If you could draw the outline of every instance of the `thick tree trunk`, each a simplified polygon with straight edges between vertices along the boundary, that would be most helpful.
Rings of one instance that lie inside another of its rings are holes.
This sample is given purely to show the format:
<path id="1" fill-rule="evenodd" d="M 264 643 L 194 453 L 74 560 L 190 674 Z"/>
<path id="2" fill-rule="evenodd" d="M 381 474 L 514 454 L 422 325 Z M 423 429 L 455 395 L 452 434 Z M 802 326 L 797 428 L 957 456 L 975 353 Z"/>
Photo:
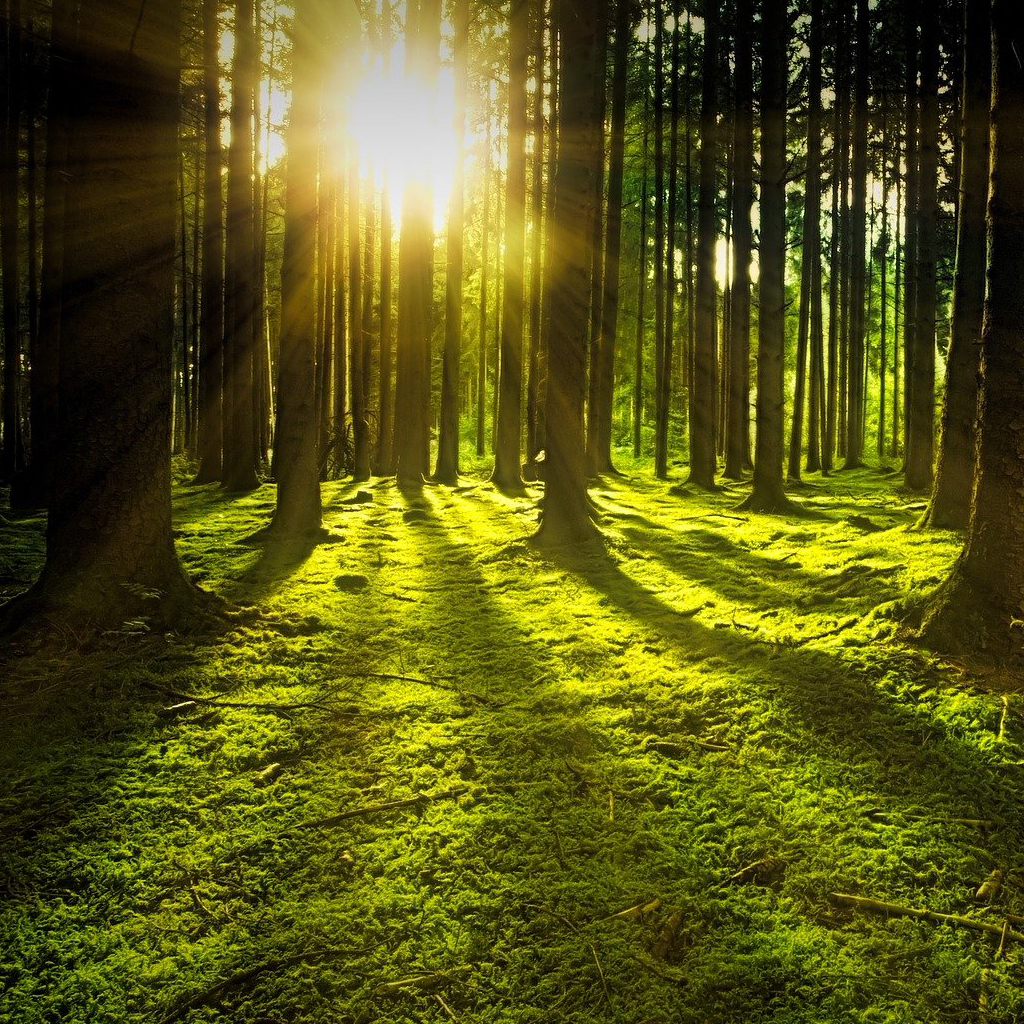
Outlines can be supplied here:
<path id="1" fill-rule="evenodd" d="M 656 426 L 658 404 L 662 378 L 665 371 L 664 345 L 666 246 L 664 124 L 665 79 L 664 70 L 664 47 L 665 19 L 664 0 L 653 0 L 654 26 L 654 114 L 653 121 L 654 143 L 654 288 L 655 322 L 654 352 L 655 358 L 654 391 Z M 655 445 L 655 466 L 657 466 L 657 439 Z"/>
<path id="2" fill-rule="evenodd" d="M 12 487 L 12 504 L 41 505 L 48 503 L 57 451 L 59 356 L 61 322 L 67 145 L 68 141 L 66 78 L 69 48 L 74 44 L 77 6 L 76 0 L 56 0 L 52 10 L 46 132 L 46 160 L 43 185 L 42 252 L 39 311 L 38 338 L 32 369 L 32 470 L 19 496 Z"/>
<path id="3" fill-rule="evenodd" d="M 461 358 L 463 325 L 464 223 L 465 216 L 464 175 L 464 144 L 468 78 L 468 53 L 471 16 L 470 0 L 459 0 L 455 20 L 455 98 L 454 130 L 456 150 L 456 166 L 448 217 L 445 334 L 443 355 L 438 458 L 434 476 L 438 482 L 453 485 L 457 482 L 459 473 L 460 403 Z"/>
<path id="4" fill-rule="evenodd" d="M 690 482 L 704 488 L 714 488 L 717 463 L 715 437 L 717 384 L 717 285 L 715 277 L 715 251 L 717 239 L 717 105 L 718 33 L 717 12 L 709 6 L 705 22 L 704 60 L 702 73 L 701 142 L 699 165 L 695 347 L 693 364 L 690 436 Z"/>
<path id="5" fill-rule="evenodd" d="M 492 127 L 491 111 L 489 101 L 485 109 L 486 131 L 483 180 L 483 206 L 481 236 L 481 254 L 477 384 L 476 429 L 476 455 L 483 458 L 486 448 L 487 335 L 488 315 L 490 205 L 491 193 Z"/>
<path id="6" fill-rule="evenodd" d="M 360 183 L 358 157 L 353 153 L 350 157 L 349 171 L 347 228 L 348 232 L 348 302 L 351 381 L 350 386 L 353 431 L 353 479 L 358 482 L 367 480 L 370 475 L 370 444 L 365 366 L 368 353 L 363 327 L 362 293 L 363 289 L 361 239 Z"/>
<path id="7" fill-rule="evenodd" d="M 255 435 L 254 338 L 255 294 L 252 122 L 257 68 L 257 59 L 252 0 L 237 0 L 235 8 L 235 52 L 232 77 L 231 140 L 229 151 L 226 247 L 225 344 L 225 391 L 223 465 L 223 484 L 230 491 L 247 491 L 258 486 L 253 439 Z"/>
<path id="8" fill-rule="evenodd" d="M 286 179 L 284 248 L 281 287 L 281 323 L 277 435 L 277 506 L 271 531 L 289 538 L 313 535 L 320 531 L 322 518 L 317 443 L 317 411 L 315 401 L 316 349 L 317 344 L 315 316 L 316 242 L 318 209 L 316 183 L 318 123 L 318 81 L 323 60 L 322 45 L 325 34 L 320 0 L 298 0 L 293 29 L 292 56 L 293 93 L 289 121 Z"/>
<path id="9" fill-rule="evenodd" d="M 757 423 L 753 491 L 745 506 L 758 511 L 780 511 L 790 506 L 783 489 L 784 427 L 785 284 L 786 241 L 785 230 L 787 63 L 787 29 L 786 0 L 762 0 L 762 37 L 760 235 L 760 246 Z"/>
<path id="10" fill-rule="evenodd" d="M 904 413 L 903 432 L 904 454 L 906 459 L 913 383 L 913 358 L 916 346 L 918 275 L 919 187 L 919 143 L 918 139 L 919 107 L 918 68 L 919 47 L 917 30 L 918 22 L 915 5 L 913 17 L 909 13 L 905 18 L 906 78 L 905 98 L 906 112 L 905 134 L 906 200 L 905 205 L 904 272 L 903 405 Z"/>
<path id="11" fill-rule="evenodd" d="M 645 46 L 643 90 L 644 97 L 643 114 L 643 139 L 641 172 L 642 178 L 640 204 L 640 240 L 638 258 L 637 314 L 634 360 L 633 415 L 633 453 L 635 460 L 640 458 L 642 447 L 642 433 L 644 394 L 644 345 L 646 330 L 646 302 L 649 261 L 648 248 L 649 184 L 650 85 L 651 73 L 650 42 Z"/>
<path id="12" fill-rule="evenodd" d="M 392 381 L 393 355 L 393 324 L 392 267 L 393 221 L 388 181 L 385 176 L 380 197 L 380 316 L 378 438 L 376 457 L 376 472 L 380 475 L 388 475 L 395 471 L 393 435 L 394 423 Z M 390 0 L 382 0 L 380 46 L 385 69 L 390 68 L 392 4 Z"/>
<path id="13" fill-rule="evenodd" d="M 20 0 L 8 0 L 6 15 L 0 23 L 4 33 L 5 54 L 0 111 L 3 123 L 0 127 L 0 271 L 2 275 L 3 341 L 3 407 L 2 411 L 3 443 L 0 452 L 0 480 L 10 482 L 21 468 L 22 450 L 21 403 L 20 399 L 21 353 L 19 207 L 19 160 L 22 105 L 22 56 Z"/>
<path id="14" fill-rule="evenodd" d="M 512 0 L 509 37 L 510 53 L 508 141 L 504 250 L 504 277 L 500 349 L 498 367 L 498 408 L 495 444 L 495 465 L 491 480 L 500 490 L 513 491 L 522 489 L 521 462 L 524 308 L 525 304 L 526 149 L 528 97 L 527 86 L 530 33 L 528 0 Z"/>
<path id="15" fill-rule="evenodd" d="M 546 483 L 538 542 L 555 545 L 579 543 L 595 536 L 586 487 L 584 428 L 585 367 L 590 265 L 587 257 L 593 198 L 590 176 L 593 161 L 592 144 L 599 137 L 592 124 L 592 49 L 596 43 L 591 17 L 595 0 L 558 0 L 556 18 L 562 51 L 559 63 L 559 140 L 552 228 L 555 234 L 552 276 L 552 308 L 547 397 L 547 450 Z"/>
<path id="16" fill-rule="evenodd" d="M 96 0 L 67 51 L 66 88 L 60 95 L 69 129 L 65 211 L 65 302 L 60 355 L 60 430 L 43 573 L 34 590 L 4 614 L 8 625 L 37 610 L 41 617 L 115 628 L 128 618 L 146 617 L 162 628 L 187 624 L 196 610 L 198 593 L 185 578 L 173 548 L 170 490 L 170 432 L 176 197 L 178 150 L 180 4 L 166 0 L 139 20 L 137 4 L 126 0 Z"/>
<path id="17" fill-rule="evenodd" d="M 990 33 L 988 0 L 967 0 L 965 7 L 965 51 L 961 116 L 962 144 L 959 216 L 951 323 L 951 333 L 941 425 L 941 438 L 934 488 L 926 521 L 931 527 L 965 529 L 968 523 L 975 459 L 975 426 L 977 417 L 979 357 L 985 293 L 985 211 L 989 157 L 988 111 L 990 100 Z"/>
<path id="18" fill-rule="evenodd" d="M 917 286 L 913 356 L 911 362 L 911 401 L 908 411 L 908 444 L 905 471 L 906 486 L 913 490 L 926 490 L 931 487 L 933 476 L 935 406 L 935 342 L 937 295 L 936 268 L 937 263 L 939 106 L 938 93 L 939 65 L 939 40 L 938 11 L 929 0 L 921 0 L 921 100 L 920 149 L 917 218 Z"/>
<path id="19" fill-rule="evenodd" d="M 733 260 L 731 290 L 732 310 L 728 333 L 729 356 L 727 400 L 725 477 L 735 480 L 741 479 L 748 458 L 746 421 L 749 417 L 748 393 L 751 286 L 753 175 L 753 48 L 754 0 L 739 0 L 737 8 L 735 78 L 735 108 L 733 126 L 733 163 L 734 171 L 732 199 Z"/>
<path id="20" fill-rule="evenodd" d="M 988 211 L 987 293 L 982 340 L 982 373 L 977 453 L 977 471 L 967 544 L 947 583 L 939 591 L 924 624 L 923 637 L 927 644 L 947 652 L 978 651 L 999 658 L 1019 660 L 1024 652 L 1021 630 L 1024 611 L 1024 437 L 1020 414 L 1024 396 L 1024 292 L 1019 285 L 1024 273 L 1024 188 L 1024 76 L 1019 57 L 1024 41 L 1024 18 L 1017 0 L 995 0 L 993 7 L 992 167 Z"/>

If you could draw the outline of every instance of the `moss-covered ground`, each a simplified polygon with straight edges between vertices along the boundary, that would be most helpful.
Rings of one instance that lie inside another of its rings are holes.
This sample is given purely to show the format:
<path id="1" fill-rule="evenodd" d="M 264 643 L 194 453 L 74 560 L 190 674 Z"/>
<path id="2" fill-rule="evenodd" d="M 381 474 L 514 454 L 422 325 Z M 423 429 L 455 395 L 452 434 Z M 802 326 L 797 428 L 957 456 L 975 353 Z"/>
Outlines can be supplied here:
<path id="1" fill-rule="evenodd" d="M 595 488 L 607 550 L 553 558 L 531 548 L 537 492 L 512 500 L 470 475 L 462 487 L 404 495 L 390 482 L 325 485 L 325 520 L 339 542 L 284 556 L 241 543 L 271 516 L 271 486 L 243 498 L 183 486 L 175 493 L 179 552 L 195 579 L 233 603 L 259 608 L 228 633 L 200 638 L 150 635 L 141 621 L 81 652 L 68 634 L 37 650 L 5 652 L 0 740 L 0 1019 L 15 1022 L 585 1022 L 589 1023 L 1024 1021 L 1024 944 L 958 926 L 849 910 L 829 897 L 835 890 L 1001 925 L 1024 906 L 1024 699 L 1008 685 L 901 645 L 895 635 L 905 606 L 941 579 L 960 546 L 958 536 L 912 531 L 921 503 L 869 470 L 811 482 L 795 494 L 811 516 L 790 519 L 735 512 L 744 490 L 678 495 L 639 470 Z M 42 519 L 0 520 L 0 586 L 9 594 L 31 579 L 42 557 Z M 973 894 L 994 869 L 1006 872 L 1001 890 L 979 901 Z"/>

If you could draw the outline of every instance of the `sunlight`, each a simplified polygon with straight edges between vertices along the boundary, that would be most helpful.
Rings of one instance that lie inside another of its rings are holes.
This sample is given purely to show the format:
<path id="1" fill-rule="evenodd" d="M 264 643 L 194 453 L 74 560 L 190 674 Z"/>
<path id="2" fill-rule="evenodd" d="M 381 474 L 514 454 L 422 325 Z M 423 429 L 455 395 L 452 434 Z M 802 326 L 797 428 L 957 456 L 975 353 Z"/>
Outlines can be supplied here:
<path id="1" fill-rule="evenodd" d="M 379 187 L 387 179 L 394 195 L 400 195 L 408 184 L 415 182 L 429 186 L 434 194 L 436 230 L 444 227 L 458 160 L 454 132 L 454 87 L 451 71 L 446 69 L 441 72 L 436 95 L 430 95 L 403 74 L 401 56 L 394 54 L 390 70 L 385 69 L 381 60 L 375 61 L 348 89 L 339 81 L 339 89 L 349 97 L 342 105 L 339 145 L 355 144 L 363 173 Z"/>

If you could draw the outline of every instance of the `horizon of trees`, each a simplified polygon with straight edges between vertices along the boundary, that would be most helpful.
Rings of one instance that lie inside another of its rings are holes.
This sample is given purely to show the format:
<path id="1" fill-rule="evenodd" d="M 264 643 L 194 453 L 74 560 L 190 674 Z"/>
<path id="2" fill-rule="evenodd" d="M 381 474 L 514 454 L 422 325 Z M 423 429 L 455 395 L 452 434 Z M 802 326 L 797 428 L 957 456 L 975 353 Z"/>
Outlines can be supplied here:
<path id="1" fill-rule="evenodd" d="M 171 620 L 207 605 L 177 565 L 170 525 L 170 454 L 184 456 L 197 481 L 241 493 L 274 479 L 279 501 L 268 540 L 321 536 L 321 480 L 395 475 L 403 488 L 458 481 L 462 451 L 493 456 L 493 484 L 511 493 L 543 480 L 540 541 L 574 544 L 598 537 L 587 481 L 614 469 L 619 450 L 650 461 L 659 479 L 682 469 L 695 489 L 752 475 L 751 510 L 798 513 L 801 477 L 878 464 L 930 499 L 921 527 L 969 530 L 964 558 L 927 617 L 926 635 L 954 646 L 950 608 L 983 606 L 990 647 L 1009 649 L 1024 600 L 1022 449 L 1009 410 L 1022 369 L 1013 313 L 1024 272 L 1014 246 L 1011 183 L 1018 172 L 1023 121 L 1014 122 L 1021 70 L 1009 62 L 1022 20 L 1009 0 L 737 0 L 723 5 L 666 0 L 511 0 L 506 4 L 448 0 L 296 0 L 293 12 L 262 0 L 3 0 L 0 201 L 3 352 L 0 471 L 14 507 L 49 508 L 47 569 L 15 617 L 47 603 L 103 618 L 154 600 Z M 345 105 L 392 72 L 403 85 L 390 122 L 358 127 Z M 397 159 L 374 160 L 374 133 L 398 132 Z M 451 129 L 437 126 L 442 86 L 451 92 Z"/>

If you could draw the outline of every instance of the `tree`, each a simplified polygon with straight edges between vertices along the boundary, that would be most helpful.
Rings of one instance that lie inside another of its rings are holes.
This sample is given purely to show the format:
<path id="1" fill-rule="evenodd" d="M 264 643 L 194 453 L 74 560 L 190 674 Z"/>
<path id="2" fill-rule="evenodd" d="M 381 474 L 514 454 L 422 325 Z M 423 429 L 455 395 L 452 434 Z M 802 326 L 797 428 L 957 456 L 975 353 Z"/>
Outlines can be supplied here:
<path id="1" fill-rule="evenodd" d="M 433 198 L 429 183 L 413 175 L 406 186 L 403 202 L 399 260 L 398 345 L 395 439 L 398 482 L 406 486 L 422 485 L 427 445 L 430 390 L 428 373 L 432 319 L 432 270 L 434 241 L 432 218 Z M 420 0 L 419 4 L 410 1 L 407 8 L 407 72 L 410 79 L 429 96 L 435 94 L 439 65 L 441 0 Z"/>
<path id="2" fill-rule="evenodd" d="M 985 292 L 985 212 L 989 155 L 988 111 L 990 100 L 990 49 L 989 0 L 965 0 L 964 67 L 961 112 L 962 145 L 959 190 L 960 196 L 950 338 L 941 426 L 941 436 L 936 474 L 926 524 L 936 528 L 965 529 L 968 523 L 974 474 L 975 426 L 977 416 L 979 355 Z"/>
<path id="3" fill-rule="evenodd" d="M 440 426 L 437 463 L 434 478 L 439 482 L 451 485 L 456 483 L 459 475 L 460 391 L 463 314 L 465 188 L 464 155 L 466 109 L 468 90 L 468 56 L 471 15 L 469 0 L 459 0 L 455 21 L 455 53 L 456 65 L 454 134 L 457 154 L 455 176 L 449 208 L 448 223 L 445 334 L 443 357 Z"/>
<path id="4" fill-rule="evenodd" d="M 690 482 L 705 489 L 714 488 L 717 459 L 715 439 L 717 384 L 717 285 L 715 277 L 715 251 L 717 239 L 717 128 L 718 14 L 714 4 L 706 4 L 701 96 L 701 146 L 699 160 L 695 345 L 693 363 L 690 439 Z"/>
<path id="5" fill-rule="evenodd" d="M 117 627 L 126 619 L 145 615 L 167 627 L 187 623 L 199 608 L 198 593 L 181 570 L 173 543 L 170 492 L 170 425 L 180 53 L 180 4 L 172 0 L 150 5 L 143 19 L 132 0 L 95 0 L 67 48 L 66 89 L 57 93 L 68 134 L 64 260 L 65 301 L 60 340 L 60 433 L 47 532 L 46 562 L 38 583 L 4 613 L 9 625 L 30 614 L 102 627 Z M 73 0 L 57 0 L 55 15 L 65 24 Z"/>
<path id="6" fill-rule="evenodd" d="M 254 323 L 255 293 L 253 178 L 253 101 L 257 70 L 257 52 L 252 0 L 236 0 L 234 29 L 235 49 L 232 74 L 231 139 L 228 156 L 225 287 L 225 396 L 222 482 L 229 491 L 247 491 L 258 486 L 255 455 Z"/>
<path id="7" fill-rule="evenodd" d="M 847 402 L 847 430 L 844 469 L 851 469 L 862 465 L 864 438 L 864 377 L 866 326 L 865 317 L 865 301 L 867 270 L 866 258 L 869 84 L 870 38 L 867 0 L 856 0 L 856 40 L 855 85 L 852 139 L 851 276 L 849 307 Z"/>
<path id="8" fill-rule="evenodd" d="M 599 398 L 597 410 L 597 441 L 594 467 L 598 473 L 615 473 L 611 451 L 614 402 L 614 376 L 615 348 L 619 321 L 623 196 L 627 87 L 629 49 L 633 25 L 629 0 L 616 0 L 611 115 L 610 149 L 607 208 L 604 248 L 604 295 L 598 368 L 599 378 Z"/>
<path id="9" fill-rule="evenodd" d="M 224 314 L 224 250 L 221 131 L 218 0 L 203 0 L 203 43 L 204 65 L 203 81 L 205 141 L 202 253 L 202 287 L 199 366 L 198 453 L 200 463 L 195 483 L 211 483 L 220 479 L 222 471 L 223 351 Z"/>
<path id="10" fill-rule="evenodd" d="M 22 446 L 20 387 L 21 354 L 19 205 L 19 157 L 21 116 L 22 54 L 20 0 L 8 0 L 7 13 L 3 20 L 5 58 L 0 103 L 0 193 L 0 271 L 2 275 L 3 320 L 3 443 L 0 455 L 0 478 L 9 482 L 21 468 Z"/>
<path id="11" fill-rule="evenodd" d="M 982 338 L 980 401 L 976 473 L 967 543 L 948 580 L 940 587 L 925 615 L 922 638 L 928 646 L 952 653 L 980 651 L 999 658 L 1021 659 L 1022 649 L 1021 626 L 1024 619 L 1024 536 L 1019 525 L 1024 521 L 1024 431 L 1020 418 L 1020 397 L 1024 392 L 1024 292 L 1019 285 L 1024 273 L 1024 134 L 1024 71 L 1018 58 L 1024 38 L 1024 20 L 1016 0 L 995 0 L 992 6 L 993 48 L 991 124 L 992 163 L 988 207 L 987 293 Z"/>
<path id="12" fill-rule="evenodd" d="M 784 430 L 785 280 L 786 241 L 785 228 L 787 65 L 787 0 L 763 0 L 761 29 L 762 67 L 761 104 L 761 151 L 759 315 L 756 423 L 756 446 L 752 493 L 744 505 L 749 509 L 768 512 L 784 510 L 791 507 L 783 491 Z"/>
<path id="13" fill-rule="evenodd" d="M 588 258 L 588 237 L 591 227 L 593 142 L 598 136 L 592 123 L 593 54 L 598 42 L 591 17 L 595 0 L 559 0 L 556 6 L 556 22 L 560 40 L 559 81 L 559 141 L 555 177 L 555 195 L 551 229 L 554 233 L 551 326 L 548 342 L 548 384 L 546 400 L 547 455 L 546 480 L 538 542 L 553 545 L 582 542 L 597 536 L 587 495 L 583 415 L 586 347 L 591 266 Z"/>
<path id="14" fill-rule="evenodd" d="M 500 350 L 498 366 L 498 406 L 494 469 L 491 481 L 501 490 L 514 491 L 522 488 L 521 455 L 523 360 L 526 183 L 527 77 L 530 35 L 528 0 L 512 0 L 509 39 L 510 50 L 508 140 L 504 251 L 504 278 Z"/>
<path id="15" fill-rule="evenodd" d="M 315 535 L 320 532 L 322 520 L 319 461 L 317 451 L 315 282 L 316 274 L 318 123 L 318 85 L 323 61 L 320 48 L 326 33 L 321 0 L 298 0 L 293 24 L 292 57 L 293 92 L 289 118 L 285 208 L 285 230 L 281 285 L 281 326 L 276 445 L 279 451 L 276 469 L 278 499 L 271 532 L 287 538 Z"/>
<path id="16" fill-rule="evenodd" d="M 735 89 L 733 129 L 733 153 L 734 175 L 732 195 L 733 269 L 731 285 L 732 308 L 728 334 L 729 356 L 727 399 L 725 477 L 735 480 L 741 479 L 748 458 L 746 422 L 749 417 L 748 400 L 752 234 L 751 212 L 753 197 L 753 43 L 754 0 L 738 0 L 736 18 Z"/>

